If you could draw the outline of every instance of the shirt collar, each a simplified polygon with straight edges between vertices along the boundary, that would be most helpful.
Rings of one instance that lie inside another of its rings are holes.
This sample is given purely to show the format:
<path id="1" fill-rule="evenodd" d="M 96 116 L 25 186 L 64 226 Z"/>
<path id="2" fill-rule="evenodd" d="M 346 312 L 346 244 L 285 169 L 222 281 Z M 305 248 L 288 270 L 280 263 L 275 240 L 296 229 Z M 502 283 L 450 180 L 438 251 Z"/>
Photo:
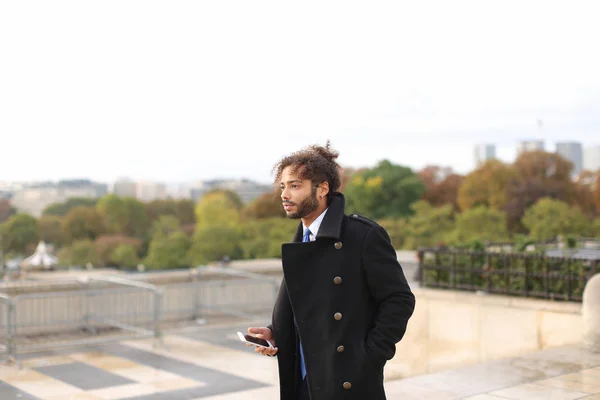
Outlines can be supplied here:
<path id="1" fill-rule="evenodd" d="M 326 209 L 318 216 L 308 228 L 311 232 L 311 240 L 315 239 L 318 233 L 321 224 L 328 209 Z M 306 228 L 303 224 L 304 231 L 306 231 L 307 227 Z"/>

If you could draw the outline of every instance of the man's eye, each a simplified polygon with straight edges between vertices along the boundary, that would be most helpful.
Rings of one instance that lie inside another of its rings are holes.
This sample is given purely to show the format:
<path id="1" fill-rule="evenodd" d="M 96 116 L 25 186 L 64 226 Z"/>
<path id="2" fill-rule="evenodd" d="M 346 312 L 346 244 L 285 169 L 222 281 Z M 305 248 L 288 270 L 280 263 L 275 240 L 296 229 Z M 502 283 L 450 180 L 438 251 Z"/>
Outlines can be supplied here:
<path id="1" fill-rule="evenodd" d="M 292 188 L 296 188 L 299 186 L 297 185 L 292 185 Z"/>

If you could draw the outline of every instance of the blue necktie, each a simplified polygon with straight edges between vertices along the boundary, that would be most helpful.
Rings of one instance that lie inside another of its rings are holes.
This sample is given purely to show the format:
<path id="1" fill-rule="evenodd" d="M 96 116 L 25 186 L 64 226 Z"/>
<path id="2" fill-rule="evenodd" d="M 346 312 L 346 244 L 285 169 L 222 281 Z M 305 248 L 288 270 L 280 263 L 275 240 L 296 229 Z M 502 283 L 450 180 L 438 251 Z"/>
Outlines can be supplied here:
<path id="1" fill-rule="evenodd" d="M 304 360 L 304 356 L 303 351 L 302 344 L 300 341 L 300 364 L 302 376 L 302 379 L 304 379 L 306 375 L 306 368 Z M 310 241 L 310 237 L 311 231 L 307 228 L 304 233 L 303 240 L 303 242 L 308 242 Z"/>

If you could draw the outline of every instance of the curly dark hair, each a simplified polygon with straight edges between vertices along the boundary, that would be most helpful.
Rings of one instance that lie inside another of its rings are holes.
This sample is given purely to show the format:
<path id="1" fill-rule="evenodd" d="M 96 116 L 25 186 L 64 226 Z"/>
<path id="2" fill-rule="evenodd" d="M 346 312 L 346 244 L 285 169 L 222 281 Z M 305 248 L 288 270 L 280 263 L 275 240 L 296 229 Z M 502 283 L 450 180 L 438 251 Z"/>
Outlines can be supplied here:
<path id="1" fill-rule="evenodd" d="M 338 157 L 339 153 L 330 147 L 330 143 L 328 140 L 325 146 L 316 145 L 312 145 L 283 158 L 272 168 L 275 175 L 274 183 L 278 185 L 283 171 L 287 166 L 292 166 L 292 173 L 297 174 L 301 180 L 310 179 L 314 188 L 326 180 L 329 185 L 328 201 L 331 197 L 332 193 L 337 192 L 341 184 L 341 166 L 335 161 Z"/>

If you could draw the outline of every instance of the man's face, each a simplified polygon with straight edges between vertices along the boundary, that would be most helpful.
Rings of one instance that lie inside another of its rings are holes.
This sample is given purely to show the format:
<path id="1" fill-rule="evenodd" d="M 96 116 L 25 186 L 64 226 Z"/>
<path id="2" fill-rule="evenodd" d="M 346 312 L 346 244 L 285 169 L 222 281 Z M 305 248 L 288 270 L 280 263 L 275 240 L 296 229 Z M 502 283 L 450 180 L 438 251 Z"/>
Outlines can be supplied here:
<path id="1" fill-rule="evenodd" d="M 313 186 L 310 180 L 301 180 L 297 175 L 291 173 L 292 166 L 287 166 L 282 172 L 280 185 L 283 204 L 287 217 L 291 219 L 298 219 L 306 217 L 318 209 L 319 203 L 317 197 L 317 188 Z"/>

